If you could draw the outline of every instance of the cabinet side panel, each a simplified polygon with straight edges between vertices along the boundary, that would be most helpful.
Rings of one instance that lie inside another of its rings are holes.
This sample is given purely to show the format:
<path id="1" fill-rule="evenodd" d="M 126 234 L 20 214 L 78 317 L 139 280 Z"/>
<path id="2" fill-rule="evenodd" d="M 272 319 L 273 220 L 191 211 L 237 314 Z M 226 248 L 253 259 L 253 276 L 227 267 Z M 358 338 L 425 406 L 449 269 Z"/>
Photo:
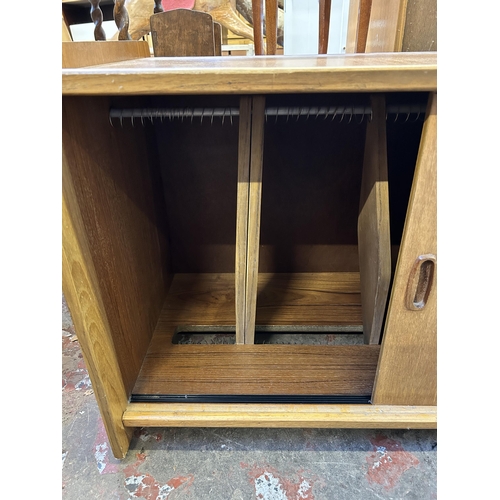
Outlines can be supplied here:
<path id="1" fill-rule="evenodd" d="M 158 198 L 161 194 L 159 182 L 155 180 L 154 167 L 150 160 L 155 157 L 148 150 L 147 128 L 139 127 L 112 127 L 108 119 L 109 101 L 105 97 L 64 97 L 63 102 L 63 146 L 67 171 L 72 179 L 74 202 L 81 214 L 82 228 L 89 245 L 89 257 L 94 268 L 126 392 L 130 393 L 139 371 L 165 298 L 168 285 L 166 231 L 163 224 L 161 211 L 163 207 Z"/>
<path id="2" fill-rule="evenodd" d="M 388 312 L 372 399 L 375 404 L 435 405 L 437 400 L 437 320 L 436 315 L 437 303 L 435 263 L 431 263 L 431 256 L 435 256 L 437 249 L 436 201 L 437 183 L 437 97 L 433 93 L 430 98 L 426 120 L 424 125 L 411 194 Z M 417 287 L 413 285 L 418 276 L 413 273 L 415 266 L 422 258 L 431 264 L 433 277 L 425 280 L 425 266 L 420 266 L 420 272 L 423 278 Z M 426 289 L 428 296 L 414 307 L 408 306 L 408 295 L 411 290 L 410 298 L 426 295 L 419 288 Z"/>
<path id="3" fill-rule="evenodd" d="M 62 210 L 63 244 L 62 255 L 63 289 L 75 326 L 82 351 L 113 453 L 118 458 L 123 458 L 127 452 L 132 433 L 123 426 L 122 417 L 128 401 L 120 371 L 108 321 L 98 283 L 80 213 L 75 197 L 70 174 L 63 153 L 63 205 Z"/>

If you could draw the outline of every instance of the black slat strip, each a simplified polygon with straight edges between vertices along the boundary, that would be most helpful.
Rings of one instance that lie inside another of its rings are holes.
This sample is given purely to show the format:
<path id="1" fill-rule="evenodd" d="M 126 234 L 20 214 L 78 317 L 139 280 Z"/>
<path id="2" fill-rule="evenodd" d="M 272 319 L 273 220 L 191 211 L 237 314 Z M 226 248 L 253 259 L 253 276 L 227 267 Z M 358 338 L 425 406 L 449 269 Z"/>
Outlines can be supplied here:
<path id="1" fill-rule="evenodd" d="M 155 402 L 164 403 L 247 403 L 290 404 L 370 404 L 371 395 L 167 395 L 145 394 L 132 394 L 129 402 L 136 403 L 151 403 Z"/>

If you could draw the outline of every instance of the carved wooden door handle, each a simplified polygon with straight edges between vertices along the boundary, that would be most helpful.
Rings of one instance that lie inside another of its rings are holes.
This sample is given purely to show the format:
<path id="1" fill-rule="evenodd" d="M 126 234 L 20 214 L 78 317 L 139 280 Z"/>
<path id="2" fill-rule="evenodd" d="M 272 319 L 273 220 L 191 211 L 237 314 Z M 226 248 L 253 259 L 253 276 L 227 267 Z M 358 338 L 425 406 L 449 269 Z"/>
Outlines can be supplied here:
<path id="1" fill-rule="evenodd" d="M 425 254 L 419 256 L 414 263 L 410 272 L 406 293 L 405 302 L 406 308 L 410 310 L 418 311 L 422 310 L 425 306 L 433 286 L 435 273 L 436 261 L 436 256 L 433 254 Z"/>

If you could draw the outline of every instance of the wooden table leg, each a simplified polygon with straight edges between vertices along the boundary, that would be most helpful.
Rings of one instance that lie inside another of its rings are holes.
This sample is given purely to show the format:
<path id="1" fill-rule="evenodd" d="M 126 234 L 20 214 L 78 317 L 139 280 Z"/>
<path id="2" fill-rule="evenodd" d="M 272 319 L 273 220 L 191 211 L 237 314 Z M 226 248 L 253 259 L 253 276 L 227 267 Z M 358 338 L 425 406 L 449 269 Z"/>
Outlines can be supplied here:
<path id="1" fill-rule="evenodd" d="M 266 51 L 267 55 L 276 55 L 277 43 L 277 26 L 278 8 L 278 4 L 277 0 L 266 0 L 265 8 L 266 30 Z"/>
<path id="2" fill-rule="evenodd" d="M 255 55 L 264 55 L 263 28 L 263 9 L 262 0 L 252 0 L 252 5 L 253 27 L 254 35 Z"/>
<path id="3" fill-rule="evenodd" d="M 331 8 L 331 0 L 319 0 L 319 37 L 318 54 L 327 54 L 329 35 L 330 18 Z"/>

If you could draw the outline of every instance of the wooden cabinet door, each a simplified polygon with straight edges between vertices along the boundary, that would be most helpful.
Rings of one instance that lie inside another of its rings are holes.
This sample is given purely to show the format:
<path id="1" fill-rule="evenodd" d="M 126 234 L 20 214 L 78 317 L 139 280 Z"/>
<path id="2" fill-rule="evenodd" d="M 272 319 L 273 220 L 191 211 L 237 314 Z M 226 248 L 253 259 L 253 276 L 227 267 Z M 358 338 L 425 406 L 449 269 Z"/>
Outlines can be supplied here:
<path id="1" fill-rule="evenodd" d="M 431 94 L 421 140 L 404 230 L 386 321 L 372 399 L 374 404 L 400 405 L 435 405 L 437 400 L 437 319 L 436 314 L 437 302 L 436 279 L 437 226 L 436 222 L 437 146 L 437 94 Z"/>

